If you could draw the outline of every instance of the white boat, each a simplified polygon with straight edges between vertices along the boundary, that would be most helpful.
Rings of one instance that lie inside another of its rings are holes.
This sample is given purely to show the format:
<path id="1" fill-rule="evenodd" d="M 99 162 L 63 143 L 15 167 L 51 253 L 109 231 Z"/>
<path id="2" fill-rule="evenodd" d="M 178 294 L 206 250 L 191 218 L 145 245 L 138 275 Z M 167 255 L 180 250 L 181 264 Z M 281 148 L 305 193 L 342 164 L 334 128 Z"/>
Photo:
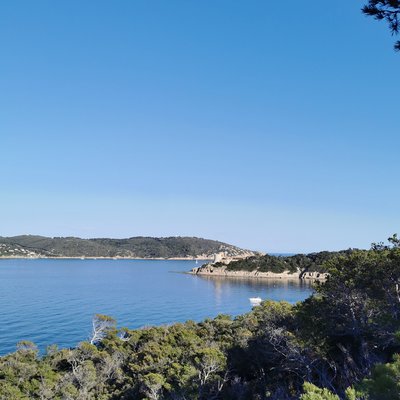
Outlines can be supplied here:
<path id="1" fill-rule="evenodd" d="M 249 300 L 252 306 L 259 306 L 261 304 L 262 300 L 260 297 L 253 297 L 249 298 Z"/>

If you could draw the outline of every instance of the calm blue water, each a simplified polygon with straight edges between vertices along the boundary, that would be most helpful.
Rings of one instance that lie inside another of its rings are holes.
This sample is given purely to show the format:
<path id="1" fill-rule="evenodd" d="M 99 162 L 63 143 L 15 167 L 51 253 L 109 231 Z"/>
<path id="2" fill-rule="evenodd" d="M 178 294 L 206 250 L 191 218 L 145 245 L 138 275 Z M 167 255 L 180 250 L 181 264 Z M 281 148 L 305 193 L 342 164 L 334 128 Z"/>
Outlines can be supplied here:
<path id="1" fill-rule="evenodd" d="M 187 271 L 195 266 L 195 261 L 105 260 L 0 260 L 0 354 L 4 354 L 15 350 L 15 344 L 21 340 L 30 340 L 35 342 L 42 351 L 49 344 L 57 344 L 61 347 L 70 347 L 89 337 L 92 317 L 95 313 L 107 314 L 116 318 L 120 327 L 138 328 L 143 326 L 169 323 L 191 319 L 197 321 L 223 313 L 235 315 L 250 311 L 249 297 L 259 296 L 263 299 L 283 300 L 294 302 L 305 299 L 311 292 L 310 284 L 294 282 L 207 278 L 178 273 Z"/>

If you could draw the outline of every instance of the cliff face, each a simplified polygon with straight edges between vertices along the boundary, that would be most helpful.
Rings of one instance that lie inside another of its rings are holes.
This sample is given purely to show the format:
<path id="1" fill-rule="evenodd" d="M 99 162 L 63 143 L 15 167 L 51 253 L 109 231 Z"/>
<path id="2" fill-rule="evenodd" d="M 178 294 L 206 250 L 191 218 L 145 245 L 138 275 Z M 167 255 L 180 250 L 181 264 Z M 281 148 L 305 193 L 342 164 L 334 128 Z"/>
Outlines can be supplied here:
<path id="1" fill-rule="evenodd" d="M 300 269 L 294 272 L 286 270 L 286 271 L 279 272 L 252 270 L 251 271 L 245 270 L 229 270 L 227 265 L 217 265 L 210 263 L 197 268 L 193 268 L 191 271 L 192 274 L 198 275 L 226 277 L 260 278 L 281 279 L 324 280 L 326 279 L 328 273 L 314 272 L 308 272 Z"/>

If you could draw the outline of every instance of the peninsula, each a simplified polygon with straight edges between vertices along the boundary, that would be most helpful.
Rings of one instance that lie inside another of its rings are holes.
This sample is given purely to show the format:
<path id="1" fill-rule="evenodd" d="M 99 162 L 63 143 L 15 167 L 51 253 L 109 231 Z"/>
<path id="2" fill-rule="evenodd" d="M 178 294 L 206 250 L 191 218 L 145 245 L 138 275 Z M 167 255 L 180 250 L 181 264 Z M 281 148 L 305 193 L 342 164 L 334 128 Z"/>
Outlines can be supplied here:
<path id="1" fill-rule="evenodd" d="M 11 237 L 0 237 L 0 258 L 104 258 L 149 259 L 197 259 L 207 260 L 214 259 L 216 254 L 222 253 L 231 258 L 238 259 L 257 255 L 258 253 L 218 241 L 194 237 L 134 237 L 123 239 L 100 238 L 86 239 L 75 237 L 49 237 L 30 235 L 22 235 Z"/>
<path id="2" fill-rule="evenodd" d="M 298 254 L 290 256 L 276 256 L 267 254 L 263 255 L 259 254 L 240 259 L 235 259 L 226 255 L 218 255 L 214 261 L 192 269 L 189 273 L 201 276 L 213 276 L 226 277 L 249 278 L 291 279 L 299 279 L 304 280 L 308 279 L 317 280 L 325 280 L 327 276 L 325 262 L 341 256 L 350 255 L 354 250 L 351 249 L 334 252 L 324 251 L 315 253 L 305 254 Z"/>

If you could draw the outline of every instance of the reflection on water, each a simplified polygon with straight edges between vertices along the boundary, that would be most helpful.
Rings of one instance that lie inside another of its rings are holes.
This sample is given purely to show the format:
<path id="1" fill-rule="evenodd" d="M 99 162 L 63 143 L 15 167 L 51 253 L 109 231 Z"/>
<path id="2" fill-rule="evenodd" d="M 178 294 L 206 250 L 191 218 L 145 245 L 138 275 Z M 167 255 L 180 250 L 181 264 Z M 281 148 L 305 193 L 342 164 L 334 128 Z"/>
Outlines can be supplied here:
<path id="1" fill-rule="evenodd" d="M 199 278 L 208 281 L 212 282 L 216 287 L 227 286 L 243 286 L 255 288 L 273 288 L 278 288 L 282 289 L 284 288 L 299 289 L 303 289 L 312 290 L 312 284 L 310 280 L 290 279 L 251 278 L 245 277 L 241 277 L 231 276 L 227 277 L 223 276 L 199 275 L 195 276 Z"/>
<path id="2" fill-rule="evenodd" d="M 189 320 L 198 321 L 221 313 L 235 315 L 245 313 L 251 310 L 250 297 L 295 302 L 306 298 L 313 292 L 310 283 L 301 281 L 196 276 L 184 273 L 196 266 L 194 261 L 128 260 L 53 260 L 49 259 L 33 260 L 15 260 L 0 260 L 0 354 L 13 351 L 17 342 L 21 340 L 32 340 L 43 350 L 47 345 L 55 343 L 62 347 L 74 346 L 80 341 L 88 338 L 91 328 L 91 319 L 95 313 L 107 314 L 116 318 L 119 325 L 134 329 L 147 325 L 157 325 Z"/>
<path id="3" fill-rule="evenodd" d="M 196 275 L 196 278 L 203 280 L 210 286 L 212 286 L 214 290 L 216 305 L 220 305 L 223 296 L 225 296 L 229 293 L 242 292 L 246 292 L 251 291 L 253 297 L 260 297 L 264 300 L 272 300 L 276 301 L 285 300 L 293 303 L 302 300 L 313 292 L 313 286 L 312 282 L 298 279 L 269 279 L 261 278 L 235 277 Z M 303 297 L 304 293 L 307 295 Z"/>

